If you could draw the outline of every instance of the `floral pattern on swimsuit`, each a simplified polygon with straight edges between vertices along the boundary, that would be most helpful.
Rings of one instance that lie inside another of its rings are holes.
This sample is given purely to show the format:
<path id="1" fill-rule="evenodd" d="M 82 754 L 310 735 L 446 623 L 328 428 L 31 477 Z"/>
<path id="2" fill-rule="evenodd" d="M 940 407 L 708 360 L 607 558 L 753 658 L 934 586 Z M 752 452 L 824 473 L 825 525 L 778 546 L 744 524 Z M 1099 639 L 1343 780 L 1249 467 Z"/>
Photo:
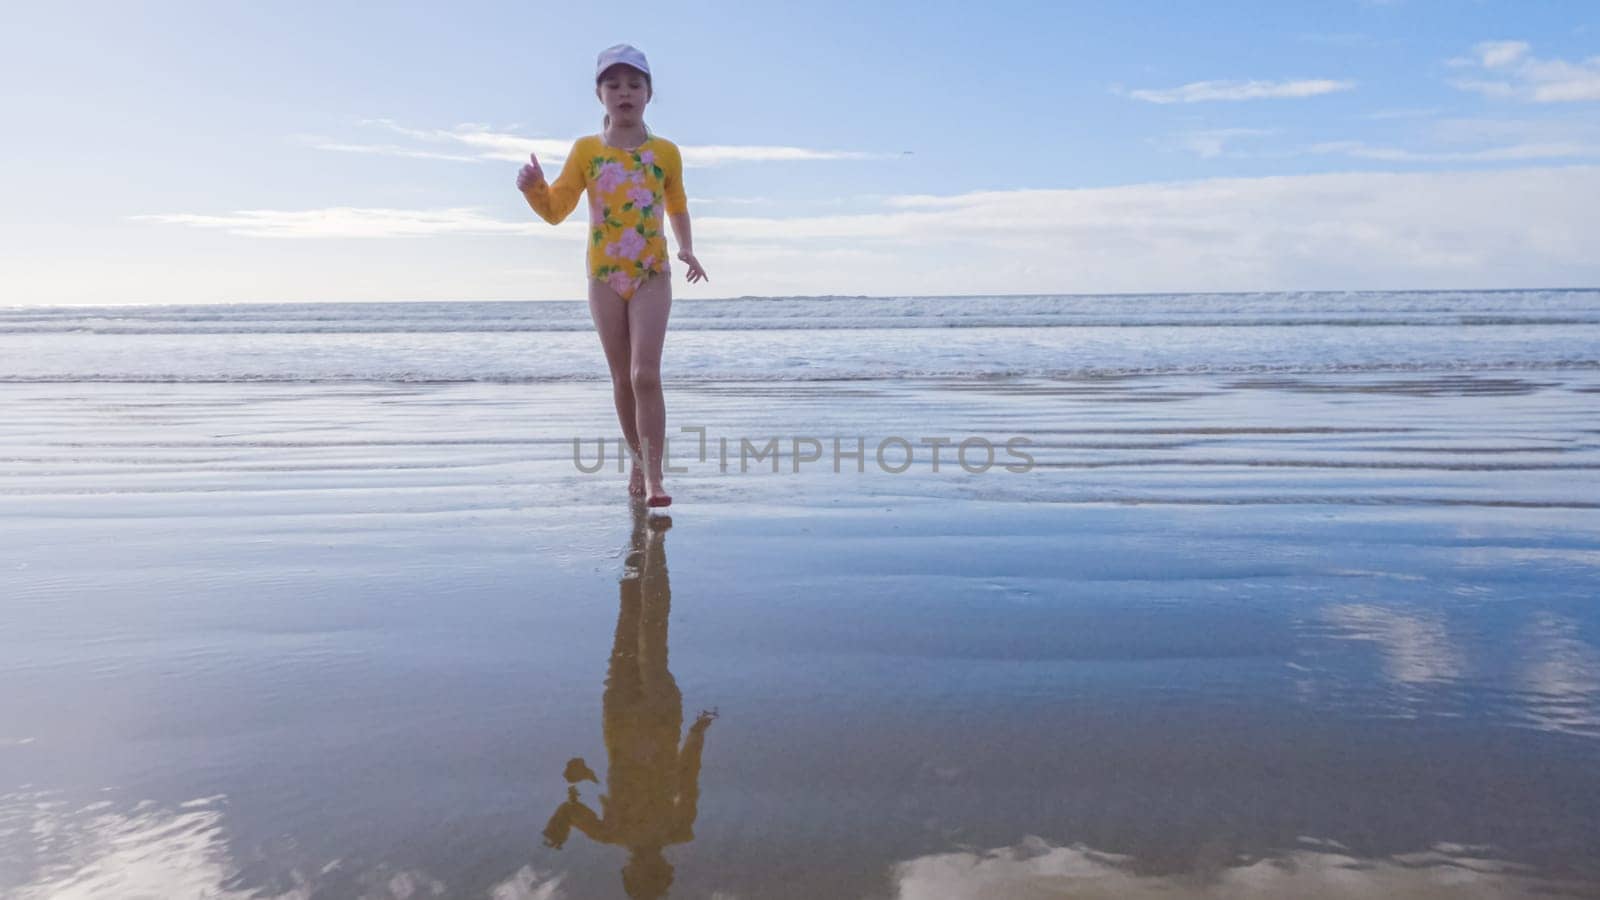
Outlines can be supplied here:
<path id="1" fill-rule="evenodd" d="M 611 152 L 592 156 L 589 162 L 590 234 L 589 259 L 591 276 L 605 283 L 625 299 L 629 299 L 647 277 L 668 271 L 666 242 L 662 231 L 664 199 L 660 189 L 664 172 L 648 142 L 631 151 L 607 148 Z"/>
<path id="2" fill-rule="evenodd" d="M 606 284 L 626 301 L 646 279 L 669 271 L 667 246 L 663 228 L 664 214 L 686 211 L 687 207 L 681 182 L 681 159 L 677 147 L 669 141 L 651 135 L 638 147 L 630 150 L 608 146 L 596 135 L 577 140 L 555 184 L 536 184 L 524 193 L 536 212 L 554 224 L 565 218 L 575 207 L 579 191 L 588 192 L 590 227 L 587 256 L 589 276 Z"/>

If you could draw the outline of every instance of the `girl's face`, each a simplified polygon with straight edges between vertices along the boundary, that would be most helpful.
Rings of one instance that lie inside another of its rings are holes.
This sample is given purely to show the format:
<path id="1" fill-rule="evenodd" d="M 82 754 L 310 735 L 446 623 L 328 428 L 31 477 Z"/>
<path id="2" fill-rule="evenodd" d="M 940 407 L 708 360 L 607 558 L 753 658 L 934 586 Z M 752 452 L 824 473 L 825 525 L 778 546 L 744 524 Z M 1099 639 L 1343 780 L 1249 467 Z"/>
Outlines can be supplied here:
<path id="1" fill-rule="evenodd" d="M 642 117 L 644 109 L 652 94 L 651 86 L 646 76 L 638 70 L 626 65 L 619 64 L 609 68 L 601 75 L 596 88 L 597 94 L 613 124 L 625 126 L 636 124 Z"/>

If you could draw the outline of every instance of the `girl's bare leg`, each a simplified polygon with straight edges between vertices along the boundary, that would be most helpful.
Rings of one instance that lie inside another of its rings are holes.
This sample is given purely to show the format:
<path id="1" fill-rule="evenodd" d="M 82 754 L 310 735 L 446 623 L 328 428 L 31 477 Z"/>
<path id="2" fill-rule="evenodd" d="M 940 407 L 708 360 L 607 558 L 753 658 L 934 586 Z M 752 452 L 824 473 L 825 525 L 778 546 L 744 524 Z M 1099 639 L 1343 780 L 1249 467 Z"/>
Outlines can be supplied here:
<path id="1" fill-rule="evenodd" d="M 601 341 L 611 377 L 614 402 L 622 431 L 636 461 L 640 458 L 640 448 L 634 390 L 631 377 L 631 356 L 628 301 L 623 300 L 615 291 L 599 281 L 591 280 L 589 286 L 589 305 L 592 318 Z M 631 494 L 643 496 L 645 489 L 644 472 L 635 461 L 630 479 L 629 490 Z"/>
<path id="2" fill-rule="evenodd" d="M 660 376 L 660 361 L 671 304 L 670 275 L 660 274 L 645 280 L 627 303 L 630 378 L 637 422 L 636 432 L 647 449 L 646 472 L 647 492 L 650 499 L 670 499 L 663 486 L 662 454 L 665 440 L 665 409 Z"/>

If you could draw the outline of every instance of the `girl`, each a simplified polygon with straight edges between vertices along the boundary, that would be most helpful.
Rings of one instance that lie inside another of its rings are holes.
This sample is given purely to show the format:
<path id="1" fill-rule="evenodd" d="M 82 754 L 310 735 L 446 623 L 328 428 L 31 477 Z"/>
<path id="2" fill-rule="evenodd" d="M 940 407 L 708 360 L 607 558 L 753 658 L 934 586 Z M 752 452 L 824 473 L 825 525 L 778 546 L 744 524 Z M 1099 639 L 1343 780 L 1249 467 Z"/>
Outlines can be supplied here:
<path id="1" fill-rule="evenodd" d="M 670 221 L 690 283 L 708 278 L 694 254 L 678 147 L 650 133 L 643 120 L 644 108 L 654 94 L 646 56 L 631 46 L 621 43 L 598 54 L 595 94 L 606 110 L 601 133 L 576 140 L 555 183 L 547 183 L 535 155 L 520 171 L 516 182 L 533 211 L 552 224 L 558 224 L 575 209 L 580 193 L 587 191 L 590 227 L 588 246 L 589 306 L 610 370 L 618 418 L 634 459 L 629 489 L 633 496 L 647 495 L 647 506 L 662 507 L 672 503 L 662 484 L 662 452 L 665 436 L 665 413 L 660 378 L 660 359 L 671 301 L 670 274 L 662 225 L 663 213 Z"/>

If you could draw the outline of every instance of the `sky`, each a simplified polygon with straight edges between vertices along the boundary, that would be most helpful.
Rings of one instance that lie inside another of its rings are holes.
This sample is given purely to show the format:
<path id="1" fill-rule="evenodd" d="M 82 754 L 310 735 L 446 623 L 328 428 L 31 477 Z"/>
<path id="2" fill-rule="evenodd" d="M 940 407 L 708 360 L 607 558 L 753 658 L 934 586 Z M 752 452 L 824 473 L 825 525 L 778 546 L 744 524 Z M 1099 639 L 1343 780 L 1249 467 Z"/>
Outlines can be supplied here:
<path id="1" fill-rule="evenodd" d="M 674 286 L 676 297 L 1584 287 L 1600 286 L 1600 4 L 1591 0 L 1315 0 L 1267 2 L 785 2 L 565 3 L 519 2 L 9 2 L 0 8 L 0 185 L 0 305 L 409 300 L 576 299 L 585 295 L 581 214 L 555 227 L 531 214 L 513 181 L 530 151 L 553 171 L 574 139 L 600 129 L 593 60 L 603 46 L 629 41 L 649 55 L 657 92 L 645 116 L 652 130 L 682 147 L 697 254 L 711 281 Z"/>

